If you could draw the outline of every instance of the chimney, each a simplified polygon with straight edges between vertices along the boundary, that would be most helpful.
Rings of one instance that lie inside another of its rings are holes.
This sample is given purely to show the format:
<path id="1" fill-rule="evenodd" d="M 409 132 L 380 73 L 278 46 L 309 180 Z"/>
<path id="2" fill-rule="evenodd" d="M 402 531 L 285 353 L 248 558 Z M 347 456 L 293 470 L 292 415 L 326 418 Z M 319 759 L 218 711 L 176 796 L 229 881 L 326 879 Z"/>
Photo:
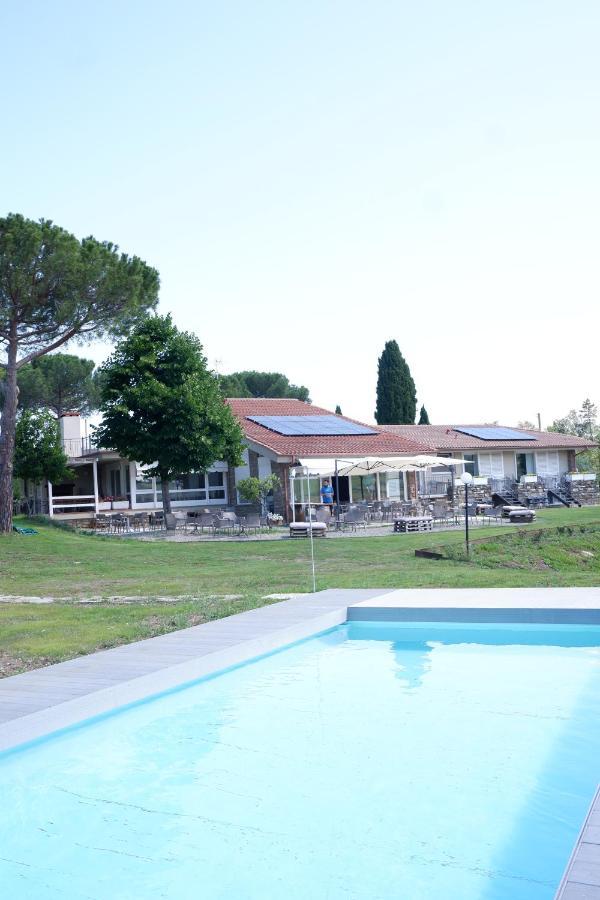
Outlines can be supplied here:
<path id="1" fill-rule="evenodd" d="M 59 422 L 60 436 L 64 451 L 68 457 L 81 457 L 83 451 L 81 429 L 81 418 L 79 412 L 67 412 L 59 417 Z"/>

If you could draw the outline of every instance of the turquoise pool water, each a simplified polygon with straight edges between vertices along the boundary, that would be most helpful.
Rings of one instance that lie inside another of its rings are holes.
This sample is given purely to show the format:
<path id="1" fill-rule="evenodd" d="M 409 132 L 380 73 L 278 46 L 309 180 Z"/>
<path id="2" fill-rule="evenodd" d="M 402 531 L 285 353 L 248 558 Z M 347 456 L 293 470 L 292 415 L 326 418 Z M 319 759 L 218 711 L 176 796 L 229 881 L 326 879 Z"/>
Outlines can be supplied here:
<path id="1" fill-rule="evenodd" d="M 0 758 L 0 881 L 2 896 L 14 900 L 56 898 L 103 900 L 174 898 L 188 900 L 551 900 L 600 774 L 600 627 L 356 623 L 345 626 L 239 668 Z"/>

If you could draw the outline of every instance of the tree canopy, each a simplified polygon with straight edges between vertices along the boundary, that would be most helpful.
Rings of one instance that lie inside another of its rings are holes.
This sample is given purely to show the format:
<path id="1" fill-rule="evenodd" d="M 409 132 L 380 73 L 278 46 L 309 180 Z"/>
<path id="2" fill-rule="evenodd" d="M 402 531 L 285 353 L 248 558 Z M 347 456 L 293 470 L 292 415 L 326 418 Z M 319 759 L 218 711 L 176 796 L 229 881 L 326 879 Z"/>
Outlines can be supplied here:
<path id="1" fill-rule="evenodd" d="M 341 406 L 338 403 L 335 408 L 335 414 L 341 416 L 342 414 Z"/>
<path id="2" fill-rule="evenodd" d="M 94 361 L 74 355 L 63 353 L 54 353 L 39 358 L 20 369 L 17 376 L 19 392 L 19 408 L 24 409 L 37 409 L 48 408 L 58 417 L 67 412 L 77 411 L 84 416 L 88 416 L 96 409 L 99 402 L 99 394 L 97 381 L 93 376 L 95 365 Z"/>
<path id="3" fill-rule="evenodd" d="M 574 435 L 593 441 L 599 446 L 596 450 L 577 454 L 578 469 L 583 470 L 595 470 L 600 474 L 600 425 L 598 421 L 598 407 L 587 397 L 579 409 L 572 409 L 562 418 L 557 419 L 548 427 L 549 431 Z"/>
<path id="4" fill-rule="evenodd" d="M 416 412 L 416 387 L 408 366 L 395 340 L 389 340 L 385 345 L 378 362 L 377 399 L 375 417 L 377 424 L 414 424 Z"/>
<path id="5" fill-rule="evenodd" d="M 134 329 L 128 338 L 119 343 L 112 355 L 102 368 L 102 394 L 100 408 L 104 421 L 94 430 L 101 446 L 114 448 L 124 457 L 149 466 L 149 472 L 161 479 L 164 511 L 171 512 L 168 482 L 178 475 L 206 470 L 219 459 L 238 466 L 242 462 L 243 436 L 239 423 L 222 397 L 217 379 L 207 368 L 201 345 L 194 335 L 179 331 L 173 324 L 170 316 L 148 318 Z"/>
<path id="6" fill-rule="evenodd" d="M 424 405 L 422 405 L 420 411 L 418 425 L 429 425 L 430 423 L 429 417 L 426 409 Z"/>
<path id="7" fill-rule="evenodd" d="M 267 514 L 267 498 L 269 494 L 280 486 L 280 478 L 275 474 L 271 474 L 261 479 L 255 476 L 251 476 L 241 480 L 237 484 L 237 488 L 240 495 L 243 499 L 253 503 L 259 503 L 262 516 Z"/>
<path id="8" fill-rule="evenodd" d="M 280 373 L 274 372 L 241 371 L 226 375 L 220 376 L 220 383 L 222 392 L 225 397 L 246 398 L 252 397 L 261 398 L 293 398 L 310 403 L 309 389 L 304 386 L 292 385 L 286 376 Z"/>
<path id="9" fill-rule="evenodd" d="M 46 410 L 24 410 L 19 416 L 16 428 L 14 468 L 14 476 L 37 483 L 45 479 L 57 483 L 69 478 L 72 474 L 69 470 L 67 457 L 62 448 L 57 420 Z"/>
<path id="10" fill-rule="evenodd" d="M 48 220 L 31 221 L 18 214 L 11 214 L 0 219 L 0 347 L 5 355 L 0 364 L 5 371 L 0 443 L 0 532 L 10 532 L 12 525 L 12 484 L 18 396 L 17 372 L 29 363 L 75 339 L 83 342 L 102 337 L 117 337 L 126 333 L 157 304 L 159 280 L 157 272 L 137 257 L 123 254 L 116 245 L 89 237 L 80 240 Z"/>

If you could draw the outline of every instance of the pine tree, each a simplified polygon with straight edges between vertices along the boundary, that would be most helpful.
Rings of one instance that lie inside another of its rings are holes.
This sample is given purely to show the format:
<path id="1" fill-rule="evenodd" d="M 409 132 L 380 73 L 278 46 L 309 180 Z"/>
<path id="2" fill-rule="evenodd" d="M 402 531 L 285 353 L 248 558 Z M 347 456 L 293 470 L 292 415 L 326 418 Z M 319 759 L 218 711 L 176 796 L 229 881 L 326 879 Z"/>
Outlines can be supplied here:
<path id="1" fill-rule="evenodd" d="M 416 388 L 408 366 L 395 339 L 386 343 L 378 362 L 377 401 L 375 416 L 377 424 L 414 424 L 416 412 Z"/>
<path id="2" fill-rule="evenodd" d="M 341 406 L 338 403 L 335 408 L 335 414 L 341 416 L 342 414 Z"/>
<path id="3" fill-rule="evenodd" d="M 429 425 L 430 422 L 427 411 L 424 405 L 421 406 L 418 424 L 421 425 Z"/>

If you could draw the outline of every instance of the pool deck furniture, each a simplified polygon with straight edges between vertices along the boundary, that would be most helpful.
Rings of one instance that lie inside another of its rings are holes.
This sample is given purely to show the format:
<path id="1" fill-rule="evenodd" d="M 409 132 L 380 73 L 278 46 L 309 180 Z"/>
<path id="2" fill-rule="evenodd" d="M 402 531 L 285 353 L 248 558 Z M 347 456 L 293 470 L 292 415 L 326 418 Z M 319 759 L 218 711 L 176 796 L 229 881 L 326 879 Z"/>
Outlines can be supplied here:
<path id="1" fill-rule="evenodd" d="M 432 531 L 433 529 L 434 516 L 407 516 L 394 519 L 394 533 L 406 533 Z"/>
<path id="2" fill-rule="evenodd" d="M 535 521 L 536 515 L 532 509 L 524 508 L 513 508 L 508 513 L 508 518 L 511 523 L 530 523 Z"/>
<path id="3" fill-rule="evenodd" d="M 578 624 L 600 624 L 600 588 L 572 588 L 348 590 L 334 589 L 308 594 L 197 626 L 99 652 L 0 680 L 0 751 L 12 749 L 125 706 L 174 689 L 349 621 L 431 621 Z M 595 795 L 555 900 L 600 900 L 600 795 Z"/>
<path id="4" fill-rule="evenodd" d="M 327 523 L 321 522 L 313 521 L 309 522 L 300 522 L 290 523 L 289 528 L 289 534 L 290 538 L 299 538 L 308 537 L 311 529 L 314 537 L 325 537 L 327 532 Z"/>

